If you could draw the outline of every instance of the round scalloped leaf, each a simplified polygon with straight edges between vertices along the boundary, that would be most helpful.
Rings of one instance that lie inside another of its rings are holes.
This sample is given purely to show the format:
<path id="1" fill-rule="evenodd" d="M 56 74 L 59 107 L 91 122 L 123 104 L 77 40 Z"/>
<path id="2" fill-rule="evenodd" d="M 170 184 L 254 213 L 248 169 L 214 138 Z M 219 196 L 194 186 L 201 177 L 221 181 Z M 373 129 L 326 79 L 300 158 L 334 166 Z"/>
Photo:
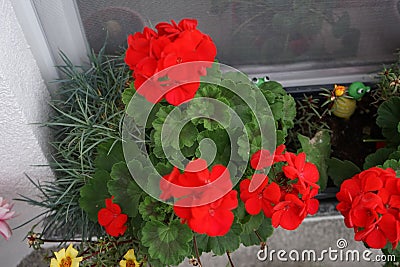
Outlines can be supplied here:
<path id="1" fill-rule="evenodd" d="M 110 174 L 111 178 L 107 185 L 109 191 L 114 197 L 114 202 L 120 205 L 123 213 L 127 214 L 130 217 L 135 217 L 138 212 L 138 208 L 141 199 L 144 194 L 144 192 L 136 183 L 130 174 L 129 170 L 125 162 L 121 162 L 114 165 Z"/>
<path id="2" fill-rule="evenodd" d="M 156 200 L 150 196 L 146 196 L 139 206 L 139 212 L 142 216 L 143 220 L 148 221 L 153 220 L 160 221 L 164 221 L 164 218 L 165 220 L 167 214 L 170 215 L 173 211 L 173 210 L 172 206 L 161 202 Z"/>
<path id="3" fill-rule="evenodd" d="M 177 265 L 183 261 L 185 257 L 189 256 L 191 250 L 189 244 L 193 237 L 192 232 L 186 224 L 182 224 L 178 221 L 173 221 L 168 225 L 158 221 L 150 221 L 145 223 L 144 227 L 142 229 L 142 236 L 141 240 L 144 246 L 148 247 L 150 258 L 154 258 L 166 265 Z"/>
<path id="4" fill-rule="evenodd" d="M 81 188 L 80 192 L 80 196 L 79 203 L 81 208 L 87 213 L 90 220 L 97 222 L 97 214 L 100 209 L 105 207 L 105 199 L 111 197 L 110 193 L 108 192 L 107 183 L 111 178 L 108 172 L 104 170 L 97 170 L 88 183 Z"/>
<path id="5" fill-rule="evenodd" d="M 327 159 L 328 171 L 328 175 L 333 181 L 336 186 L 340 187 L 341 183 L 345 180 L 352 177 L 356 174 L 360 172 L 361 172 L 360 168 L 352 162 L 347 160 L 342 161 L 336 158 L 329 158 L 331 159 Z"/>
<path id="6" fill-rule="evenodd" d="M 393 97 L 380 105 L 377 112 L 378 116 L 376 122 L 378 126 L 382 128 L 382 134 L 387 140 L 389 144 L 396 145 L 400 144 L 400 134 L 398 129 L 400 120 L 400 97 Z"/>
<path id="7" fill-rule="evenodd" d="M 386 148 L 381 148 L 377 150 L 373 153 L 367 156 L 363 165 L 364 170 L 365 170 L 378 165 L 382 165 L 389 157 L 395 150 L 392 148 L 388 148 L 384 147 Z"/>
<path id="8" fill-rule="evenodd" d="M 124 156 L 122 148 L 122 142 L 114 140 L 110 140 L 110 141 L 99 144 L 97 148 L 97 156 L 95 160 L 95 165 L 96 169 L 102 169 L 108 171 L 106 172 L 110 172 L 114 164 L 119 162 L 124 161 Z"/>
<path id="9" fill-rule="evenodd" d="M 274 229 L 273 228 L 270 219 L 265 217 L 263 213 L 261 213 L 255 216 L 251 216 L 250 220 L 246 223 L 242 225 L 243 229 L 243 233 L 240 235 L 241 243 L 245 246 L 260 245 L 261 242 L 259 238 L 264 242 L 266 242 L 267 238 L 272 235 Z"/>
<path id="10" fill-rule="evenodd" d="M 239 236 L 242 231 L 240 224 L 234 222 L 231 227 L 230 231 L 226 235 L 222 236 L 211 237 L 205 234 L 196 234 L 196 238 L 198 246 L 199 252 L 208 252 L 213 251 L 217 255 L 224 255 L 227 251 L 232 252 L 239 248 L 240 244 L 240 240 Z"/>

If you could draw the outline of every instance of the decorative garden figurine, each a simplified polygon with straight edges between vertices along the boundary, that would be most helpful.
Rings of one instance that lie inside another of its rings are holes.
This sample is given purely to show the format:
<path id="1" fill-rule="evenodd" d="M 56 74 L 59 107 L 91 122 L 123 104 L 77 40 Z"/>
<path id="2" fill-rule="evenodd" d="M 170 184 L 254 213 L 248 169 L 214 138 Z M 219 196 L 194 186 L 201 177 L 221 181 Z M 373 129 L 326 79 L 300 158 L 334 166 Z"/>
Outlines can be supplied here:
<path id="1" fill-rule="evenodd" d="M 356 108 L 356 101 L 359 101 L 363 97 L 365 93 L 370 92 L 370 87 L 366 86 L 361 82 L 356 81 L 352 83 L 346 90 L 346 87 L 338 85 L 335 85 L 331 99 L 334 103 L 331 109 L 333 114 L 338 117 L 346 119 L 349 119 L 354 112 Z"/>
<path id="2" fill-rule="evenodd" d="M 356 100 L 360 100 L 364 95 L 366 93 L 370 92 L 370 87 L 366 86 L 361 82 L 353 82 L 348 88 L 348 95 L 355 99 Z"/>
<path id="3" fill-rule="evenodd" d="M 269 81 L 270 80 L 268 76 L 264 76 L 266 77 L 258 78 L 256 77 L 252 78 L 252 82 L 258 86 L 258 87 L 262 85 L 264 83 Z"/>

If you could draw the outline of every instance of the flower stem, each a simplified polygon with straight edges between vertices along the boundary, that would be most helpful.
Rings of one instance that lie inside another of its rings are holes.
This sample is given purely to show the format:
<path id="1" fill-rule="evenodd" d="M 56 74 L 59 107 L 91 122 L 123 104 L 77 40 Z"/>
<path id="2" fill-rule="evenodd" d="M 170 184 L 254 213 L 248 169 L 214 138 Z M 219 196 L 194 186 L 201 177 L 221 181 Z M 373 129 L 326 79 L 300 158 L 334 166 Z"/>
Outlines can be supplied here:
<path id="1" fill-rule="evenodd" d="M 260 242 L 261 250 L 263 250 L 265 248 L 266 244 L 266 243 L 262 238 L 260 234 L 259 234 L 257 230 L 254 230 L 254 232 L 259 240 Z"/>
<path id="2" fill-rule="evenodd" d="M 196 255 L 197 260 L 199 265 L 199 267 L 202 267 L 202 263 L 201 262 L 198 248 L 195 233 L 193 236 L 193 242 L 194 248 Z"/>
<path id="3" fill-rule="evenodd" d="M 226 251 L 227 256 L 231 267 L 234 267 L 234 265 L 230 255 L 230 252 L 228 251 Z"/>

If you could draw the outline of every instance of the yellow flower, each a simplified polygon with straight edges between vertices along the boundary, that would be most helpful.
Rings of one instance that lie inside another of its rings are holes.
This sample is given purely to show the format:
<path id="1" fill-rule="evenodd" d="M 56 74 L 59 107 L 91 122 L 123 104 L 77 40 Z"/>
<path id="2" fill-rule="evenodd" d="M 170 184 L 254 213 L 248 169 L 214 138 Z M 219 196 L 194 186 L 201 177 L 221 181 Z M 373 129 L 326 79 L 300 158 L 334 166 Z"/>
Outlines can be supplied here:
<path id="1" fill-rule="evenodd" d="M 346 87 L 345 86 L 337 85 L 335 83 L 334 88 L 334 92 L 336 97 L 339 97 L 343 95 L 346 89 Z"/>
<path id="2" fill-rule="evenodd" d="M 56 257 L 51 259 L 50 267 L 77 267 L 79 266 L 79 262 L 80 262 L 84 259 L 81 257 L 75 257 L 79 254 L 77 250 L 73 248 L 72 244 L 70 244 L 67 249 L 66 251 L 65 248 L 64 248 L 59 251 L 54 253 Z"/>
<path id="3" fill-rule="evenodd" d="M 137 261 L 134 253 L 134 249 L 131 249 L 127 251 L 127 252 L 124 256 L 125 260 L 121 260 L 119 264 L 120 266 L 121 267 L 139 267 L 140 265 Z"/>

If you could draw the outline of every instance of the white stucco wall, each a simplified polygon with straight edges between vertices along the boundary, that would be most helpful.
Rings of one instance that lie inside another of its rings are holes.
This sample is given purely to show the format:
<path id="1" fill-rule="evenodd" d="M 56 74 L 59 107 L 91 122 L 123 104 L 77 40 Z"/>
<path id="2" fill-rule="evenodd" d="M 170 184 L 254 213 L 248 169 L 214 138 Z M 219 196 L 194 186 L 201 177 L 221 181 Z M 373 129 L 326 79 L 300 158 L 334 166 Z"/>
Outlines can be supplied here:
<path id="1" fill-rule="evenodd" d="M 37 193 L 25 176 L 25 173 L 34 179 L 44 180 L 52 178 L 52 172 L 46 167 L 38 167 L 32 166 L 47 164 L 45 155 L 47 138 L 45 129 L 31 124 L 44 121 L 48 112 L 47 103 L 49 95 L 33 55 L 15 14 L 10 0 L 0 0 L 0 194 L 3 198 L 10 199 L 17 198 L 20 193 L 32 197 Z M 32 225 L 14 231 L 10 241 L 5 241 L 0 235 L 0 266 L 9 267 L 16 266 L 22 257 L 32 251 L 25 242 L 24 237 Z M 17 216 L 9 221 L 10 227 L 15 227 L 36 215 L 39 211 L 21 202 L 13 201 Z"/>

